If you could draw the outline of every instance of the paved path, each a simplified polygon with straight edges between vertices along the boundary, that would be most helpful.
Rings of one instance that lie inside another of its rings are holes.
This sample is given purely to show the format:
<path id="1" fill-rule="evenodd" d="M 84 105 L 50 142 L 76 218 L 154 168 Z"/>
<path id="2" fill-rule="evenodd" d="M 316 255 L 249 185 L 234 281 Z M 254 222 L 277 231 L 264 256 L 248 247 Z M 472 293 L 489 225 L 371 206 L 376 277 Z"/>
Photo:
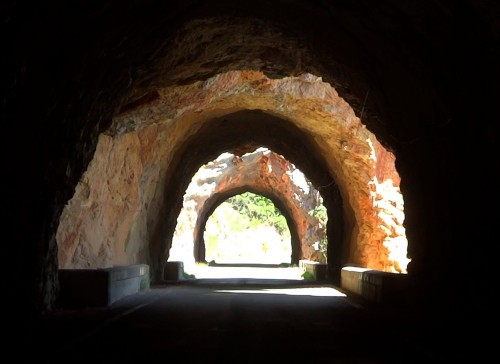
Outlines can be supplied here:
<path id="1" fill-rule="evenodd" d="M 270 279 L 304 280 L 301 276 L 303 270 L 298 267 L 270 267 L 262 266 L 264 267 L 241 266 L 210 266 L 194 265 L 184 269 L 189 273 L 194 274 L 196 278 L 200 279 L 211 278 L 245 278 Z"/>
<path id="2" fill-rule="evenodd" d="M 390 314 L 374 309 L 330 286 L 311 285 L 304 281 L 276 279 L 270 280 L 243 278 L 203 279 L 163 285 L 123 298 L 108 308 L 53 312 L 42 319 L 36 331 L 32 332 L 34 344 L 24 353 L 30 358 L 19 362 L 50 363 L 179 363 L 300 363 L 311 360 L 332 363 L 436 363 L 438 358 L 431 348 L 421 345 L 407 335 L 405 318 L 394 309 Z"/>

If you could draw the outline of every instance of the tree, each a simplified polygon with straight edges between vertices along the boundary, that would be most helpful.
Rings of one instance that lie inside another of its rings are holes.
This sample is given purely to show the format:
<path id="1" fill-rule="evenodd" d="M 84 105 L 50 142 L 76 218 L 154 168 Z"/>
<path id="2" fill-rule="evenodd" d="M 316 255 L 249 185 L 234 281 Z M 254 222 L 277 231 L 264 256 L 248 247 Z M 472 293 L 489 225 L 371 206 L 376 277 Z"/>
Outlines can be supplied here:
<path id="1" fill-rule="evenodd" d="M 231 197 L 226 201 L 231 204 L 234 209 L 243 215 L 248 216 L 253 226 L 264 224 L 265 225 L 274 227 L 278 232 L 281 235 L 289 234 L 288 226 L 285 218 L 280 211 L 271 200 L 264 196 L 248 192 L 247 192 Z"/>

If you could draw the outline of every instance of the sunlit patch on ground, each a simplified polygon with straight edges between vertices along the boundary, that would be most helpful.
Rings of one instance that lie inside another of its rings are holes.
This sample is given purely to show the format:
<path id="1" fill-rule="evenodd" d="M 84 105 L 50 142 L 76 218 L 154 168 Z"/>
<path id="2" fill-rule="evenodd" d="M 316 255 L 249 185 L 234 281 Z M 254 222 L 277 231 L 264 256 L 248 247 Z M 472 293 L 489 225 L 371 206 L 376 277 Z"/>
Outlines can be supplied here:
<path id="1" fill-rule="evenodd" d="M 216 293 L 234 293 L 241 294 L 239 293 L 264 294 L 278 294 L 282 295 L 305 296 L 332 297 L 345 297 L 346 295 L 335 289 L 330 287 L 300 287 L 296 288 L 280 288 L 272 289 L 238 290 L 217 290 Z"/>
<path id="2" fill-rule="evenodd" d="M 196 264 L 185 268 L 186 272 L 194 275 L 196 279 L 211 278 L 211 279 L 218 278 L 245 278 L 268 279 L 304 280 L 302 276 L 303 270 L 298 267 L 288 267 L 284 268 L 278 267 L 213 267 Z"/>

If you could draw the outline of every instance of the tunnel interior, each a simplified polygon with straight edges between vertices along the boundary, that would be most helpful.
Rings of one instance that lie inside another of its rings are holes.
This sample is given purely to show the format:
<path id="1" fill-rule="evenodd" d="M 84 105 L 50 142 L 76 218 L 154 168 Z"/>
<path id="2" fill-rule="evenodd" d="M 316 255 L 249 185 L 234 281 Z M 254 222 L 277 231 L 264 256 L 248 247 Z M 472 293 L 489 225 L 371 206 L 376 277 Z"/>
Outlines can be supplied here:
<path id="1" fill-rule="evenodd" d="M 60 265 L 64 268 L 98 268 L 121 264 L 145 263 L 150 265 L 153 281 L 160 281 L 163 276 L 163 267 L 168 260 L 176 225 L 183 203 L 183 196 L 191 180 L 200 167 L 224 152 L 264 146 L 283 156 L 301 170 L 321 194 L 327 211 L 328 271 L 333 283 L 340 284 L 340 272 L 343 265 L 352 264 L 387 271 L 405 272 L 407 261 L 403 223 L 404 217 L 402 196 L 399 191 L 399 176 L 395 170 L 393 154 L 385 149 L 357 118 L 350 107 L 331 86 L 315 76 L 308 74 L 298 77 L 271 80 L 260 72 L 246 71 L 232 71 L 189 85 L 159 89 L 156 98 L 117 115 L 109 129 L 100 135 L 95 155 L 77 188 L 75 195 L 64 209 L 57 235 Z M 257 182 L 258 189 L 272 191 L 277 185 L 260 186 Z M 293 257 L 294 261 L 305 258 L 301 248 L 301 254 Z"/>
<path id="2" fill-rule="evenodd" d="M 193 175 L 201 166 L 224 152 L 236 149 L 242 145 L 254 145 L 265 146 L 283 155 L 300 169 L 314 185 L 327 187 L 321 189 L 325 205 L 328 211 L 329 219 L 335 219 L 330 228 L 331 234 L 327 237 L 332 250 L 336 251 L 337 255 L 341 255 L 342 234 L 344 226 L 340 195 L 327 170 L 324 162 L 317 152 L 313 141 L 290 123 L 258 110 L 245 110 L 222 116 L 208 122 L 192 137 L 184 143 L 178 163 L 187 174 L 183 179 L 183 184 L 179 184 L 179 175 L 173 176 L 166 184 L 165 196 L 178 196 L 176 204 L 177 208 L 166 219 L 164 228 L 168 230 L 168 239 L 159 239 L 163 243 L 171 241 L 178 215 L 182 205 L 182 197 Z M 207 210 L 202 211 L 199 230 L 204 228 L 207 219 L 219 203 L 232 195 L 237 194 L 230 190 L 229 193 L 214 197 L 214 201 L 210 203 Z M 300 256 L 298 252 L 299 246 L 295 229 L 291 228 L 292 237 L 293 263 L 297 263 Z M 271 191 L 263 190 L 258 193 L 271 199 L 279 206 L 283 205 L 281 201 L 273 196 Z M 289 224 L 292 228 L 296 223 L 285 213 Z M 199 250 L 204 244 L 200 241 L 195 241 L 195 245 Z M 341 270 L 337 264 L 332 270 Z M 198 239 L 202 239 L 203 235 L 198 233 Z M 339 263 L 342 259 L 332 259 Z M 169 249 L 164 246 L 160 250 Z"/>
<path id="3" fill-rule="evenodd" d="M 9 272 L 17 272 L 4 300 L 28 316 L 53 309 L 59 292 L 58 268 L 90 264 L 88 260 L 76 258 L 94 254 L 94 250 L 62 249 L 58 231 L 67 209 L 81 205 L 107 222 L 94 228 L 117 233 L 95 236 L 95 268 L 136 261 L 148 262 L 155 277 L 159 279 L 182 203 L 182 196 L 196 169 L 220 153 L 250 142 L 268 146 L 296 164 L 323 194 L 328 211 L 328 225 L 329 260 L 333 283 L 339 280 L 339 267 L 356 259 L 361 265 L 382 267 L 389 252 L 360 242 L 376 240 L 381 248 L 383 236 L 367 232 L 379 222 L 362 213 L 380 190 L 361 172 L 370 171 L 382 179 L 394 181 L 404 197 L 404 227 L 408 243 L 408 269 L 410 303 L 418 310 L 449 316 L 481 305 L 474 297 L 461 294 L 463 285 L 474 287 L 488 297 L 493 296 L 495 261 L 490 249 L 497 238 L 496 217 L 476 211 L 489 211 L 498 194 L 496 183 L 499 108 L 499 6 L 493 1 L 370 2 L 320 1 L 210 1 L 158 2 L 127 1 L 79 2 L 70 6 L 62 1 L 32 4 L 10 1 L 1 7 L 5 28 L 5 57 L 2 117 L 7 121 L 2 143 L 8 195 L 8 240 Z M 114 161 L 101 158 L 105 151 L 135 148 L 147 151 L 148 145 L 158 153 L 114 154 Z M 395 167 L 388 170 L 364 158 L 372 149 L 388 160 Z M 92 173 L 112 178 L 93 186 Z M 142 165 L 140 174 L 116 166 Z M 144 247 L 130 244 L 140 236 L 149 242 Z M 114 222 L 125 216 L 128 228 L 118 228 Z M 457 267 L 468 270 L 466 275 L 453 275 Z M 113 204 L 91 204 L 109 197 Z M 467 190 L 457 186 L 466 178 Z M 148 189 L 154 179 L 160 187 Z M 128 183 L 142 188 L 126 190 Z M 475 197 L 464 198 L 472 190 Z M 400 178 L 390 174 L 395 169 Z"/>
<path id="4" fill-rule="evenodd" d="M 253 144 L 246 144 L 223 154 L 199 168 L 184 194 L 182 209 L 177 219 L 177 224 L 168 257 L 168 261 L 181 261 L 192 270 L 194 263 L 206 260 L 200 258 L 197 247 L 199 241 L 205 241 L 203 250 L 212 258 L 227 260 L 230 254 L 236 260 L 243 262 L 241 256 L 246 256 L 248 260 L 262 259 L 261 263 L 273 261 L 290 264 L 290 252 L 295 257 L 293 265 L 301 259 L 326 263 L 327 240 L 326 236 L 327 212 L 321 195 L 299 168 L 281 155 L 267 148 Z M 293 225 L 293 232 L 294 248 L 290 246 L 290 231 Z M 279 206 L 266 197 L 272 195 Z M 252 245 L 258 250 L 250 253 Z M 249 191 L 259 191 L 262 193 L 253 193 Z"/>

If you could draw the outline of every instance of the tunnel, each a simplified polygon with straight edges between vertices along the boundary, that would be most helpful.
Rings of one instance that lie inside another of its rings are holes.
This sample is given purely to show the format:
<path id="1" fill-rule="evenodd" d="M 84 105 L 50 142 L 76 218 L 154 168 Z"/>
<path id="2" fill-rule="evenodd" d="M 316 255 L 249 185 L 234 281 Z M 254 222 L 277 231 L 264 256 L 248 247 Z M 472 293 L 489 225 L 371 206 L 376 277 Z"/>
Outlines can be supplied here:
<path id="1" fill-rule="evenodd" d="M 205 229 L 208 220 L 211 215 L 220 204 L 232 196 L 246 192 L 251 192 L 266 197 L 272 201 L 286 219 L 288 227 L 290 231 L 291 247 L 291 251 L 290 264 L 294 264 L 297 265 L 301 256 L 301 249 L 299 237 L 296 224 L 291 215 L 290 209 L 286 204 L 286 200 L 280 196 L 272 195 L 265 191 L 259 191 L 258 189 L 247 186 L 243 186 L 240 188 L 224 191 L 224 193 L 216 194 L 206 202 L 206 206 L 198 217 L 199 221 L 197 220 L 195 236 L 198 237 L 194 242 L 194 248 L 195 260 L 198 261 L 206 262 L 205 255 L 206 245 L 203 233 Z"/>
<path id="2" fill-rule="evenodd" d="M 197 168 L 224 151 L 249 143 L 265 144 L 295 163 L 323 194 L 329 215 L 328 235 L 331 283 L 339 285 L 341 270 L 346 264 L 382 271 L 406 271 L 408 304 L 416 315 L 424 315 L 431 325 L 437 321 L 456 322 L 457 318 L 473 323 L 491 313 L 484 300 L 492 300 L 496 285 L 494 245 L 497 240 L 495 205 L 499 195 L 496 183 L 499 108 L 499 5 L 494 1 L 359 2 L 335 1 L 190 1 L 66 2 L 35 3 L 8 1 L 0 7 L 3 28 L 2 147 L 4 174 L 6 243 L 3 255 L 8 264 L 4 274 L 4 304 L 24 321 L 12 328 L 12 335 L 30 325 L 32 319 L 57 307 L 59 288 L 58 270 L 65 267 L 97 269 L 145 262 L 151 269 L 153 281 L 160 279 L 184 193 Z M 388 218 L 405 231 L 407 245 L 404 270 L 391 255 L 386 238 L 396 233 L 385 230 L 382 216 L 372 213 L 385 186 L 404 198 L 404 216 L 399 215 L 399 202 L 389 200 L 396 212 Z M 70 227 L 62 238 L 57 230 L 66 220 Z"/>

